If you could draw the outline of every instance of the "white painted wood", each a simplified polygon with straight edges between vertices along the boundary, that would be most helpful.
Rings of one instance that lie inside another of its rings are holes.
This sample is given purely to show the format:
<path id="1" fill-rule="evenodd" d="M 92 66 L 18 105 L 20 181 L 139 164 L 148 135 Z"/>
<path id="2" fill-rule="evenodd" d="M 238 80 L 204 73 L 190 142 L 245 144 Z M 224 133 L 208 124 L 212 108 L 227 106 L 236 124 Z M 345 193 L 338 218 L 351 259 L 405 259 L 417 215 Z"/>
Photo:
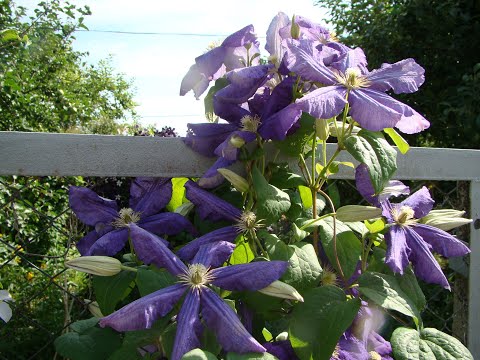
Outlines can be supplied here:
<path id="1" fill-rule="evenodd" d="M 69 176 L 73 175 L 94 176 L 201 176 L 215 160 L 200 155 L 192 151 L 178 138 L 164 138 L 88 135 L 39 133 L 0 132 L 0 175 L 46 175 Z M 395 177 L 400 179 L 425 180 L 480 180 L 480 151 L 460 149 L 413 148 L 408 154 L 398 156 L 398 170 Z M 350 168 L 342 167 L 336 178 L 353 179 L 353 172 Z M 347 153 L 340 155 L 339 160 L 353 161 Z M 335 149 L 335 145 L 329 144 L 327 148 L 331 155 Z M 295 163 L 293 159 L 285 159 Z"/>
<path id="2" fill-rule="evenodd" d="M 470 184 L 470 215 L 473 220 L 470 230 L 470 250 L 471 248 L 469 271 L 469 312 L 468 347 L 475 359 L 480 359 L 480 273 L 480 181 L 472 181 Z"/>

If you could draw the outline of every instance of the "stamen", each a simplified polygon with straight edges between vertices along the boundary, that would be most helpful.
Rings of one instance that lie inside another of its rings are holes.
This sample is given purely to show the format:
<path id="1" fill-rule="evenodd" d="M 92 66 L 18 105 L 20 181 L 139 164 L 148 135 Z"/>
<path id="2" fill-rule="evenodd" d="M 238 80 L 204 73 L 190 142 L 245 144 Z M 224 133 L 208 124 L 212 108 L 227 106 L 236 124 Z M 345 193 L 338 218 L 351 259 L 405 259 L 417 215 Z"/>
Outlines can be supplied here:
<path id="1" fill-rule="evenodd" d="M 417 222 L 417 221 L 414 217 L 414 211 L 411 207 L 407 206 L 403 206 L 399 208 L 392 208 L 391 213 L 392 216 L 395 222 L 399 225 L 404 225 L 406 226 L 411 225 Z"/>
<path id="2" fill-rule="evenodd" d="M 349 89 L 353 89 L 364 88 L 370 86 L 370 81 L 362 75 L 360 69 L 356 68 L 348 68 L 344 74 L 340 72 L 335 72 L 335 76 L 339 84 L 343 85 Z"/>
<path id="3" fill-rule="evenodd" d="M 380 360 L 382 359 L 381 355 L 374 351 L 370 351 L 369 354 L 369 360 Z"/>
<path id="4" fill-rule="evenodd" d="M 201 287 L 206 285 L 211 282 L 214 278 L 209 272 L 210 269 L 205 267 L 203 264 L 196 263 L 194 264 L 190 264 L 186 272 L 182 274 L 178 275 L 179 281 L 180 282 L 192 287 L 200 289 Z"/>
<path id="5" fill-rule="evenodd" d="M 119 212 L 119 216 L 112 222 L 112 226 L 116 228 L 121 228 L 128 227 L 130 223 L 137 223 L 140 219 L 140 212 L 135 212 L 133 209 L 129 208 L 122 208 Z"/>
<path id="6" fill-rule="evenodd" d="M 243 131 L 247 131 L 256 133 L 258 129 L 258 128 L 261 124 L 260 119 L 257 115 L 253 116 L 247 115 L 241 119 L 242 129 Z"/>
<path id="7" fill-rule="evenodd" d="M 255 231 L 255 229 L 262 227 L 264 225 L 260 222 L 262 221 L 257 221 L 256 216 L 253 212 L 249 211 L 242 213 L 236 224 L 233 226 L 241 232 L 244 232 L 252 230 Z"/>

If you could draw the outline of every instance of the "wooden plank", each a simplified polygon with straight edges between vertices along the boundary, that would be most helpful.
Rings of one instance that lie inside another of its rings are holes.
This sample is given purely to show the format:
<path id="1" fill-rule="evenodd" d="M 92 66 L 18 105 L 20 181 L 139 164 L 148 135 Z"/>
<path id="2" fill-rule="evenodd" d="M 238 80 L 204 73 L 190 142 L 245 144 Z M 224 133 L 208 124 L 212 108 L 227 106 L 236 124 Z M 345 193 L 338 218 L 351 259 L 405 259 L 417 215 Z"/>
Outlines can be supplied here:
<path id="1" fill-rule="evenodd" d="M 163 138 L 40 133 L 0 132 L 0 175 L 46 175 L 69 176 L 73 175 L 94 176 L 188 176 L 199 177 L 213 164 L 214 160 L 197 154 L 187 147 L 180 138 Z M 400 179 L 425 180 L 480 180 L 480 150 L 425 148 L 412 148 L 408 154 L 398 156 L 398 170 L 395 177 Z M 342 168 L 335 178 L 353 179 L 353 171 L 348 168 Z M 347 153 L 340 155 L 339 160 L 352 161 L 351 157 Z M 329 154 L 333 153 L 335 145 L 330 143 L 327 148 Z M 285 158 L 294 164 L 295 160 Z"/>
<path id="2" fill-rule="evenodd" d="M 469 277 L 469 309 L 468 332 L 468 347 L 472 354 L 474 359 L 480 359 L 480 272 L 480 181 L 472 181 L 470 184 L 470 215 L 473 220 L 470 230 L 470 246 L 471 252 L 470 256 Z"/>

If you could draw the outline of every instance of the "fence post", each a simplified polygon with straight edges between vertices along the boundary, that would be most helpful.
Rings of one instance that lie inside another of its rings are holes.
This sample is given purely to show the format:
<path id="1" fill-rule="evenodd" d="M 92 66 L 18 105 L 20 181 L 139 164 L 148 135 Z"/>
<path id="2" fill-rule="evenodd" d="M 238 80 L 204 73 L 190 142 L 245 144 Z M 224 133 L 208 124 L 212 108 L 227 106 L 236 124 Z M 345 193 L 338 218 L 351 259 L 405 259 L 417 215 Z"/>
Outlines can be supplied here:
<path id="1" fill-rule="evenodd" d="M 480 180 L 473 180 L 470 184 L 470 215 L 473 220 L 470 231 L 470 244 L 471 252 L 470 256 L 469 285 L 469 314 L 468 347 L 472 354 L 474 359 L 480 359 L 480 273 Z"/>

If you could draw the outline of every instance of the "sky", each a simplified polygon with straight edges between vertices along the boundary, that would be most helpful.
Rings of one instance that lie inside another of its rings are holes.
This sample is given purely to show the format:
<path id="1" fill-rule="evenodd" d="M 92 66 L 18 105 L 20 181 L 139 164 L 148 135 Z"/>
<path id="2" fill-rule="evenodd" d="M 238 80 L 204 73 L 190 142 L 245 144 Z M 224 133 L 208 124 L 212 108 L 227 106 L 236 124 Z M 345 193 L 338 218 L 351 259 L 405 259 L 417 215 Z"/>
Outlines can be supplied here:
<path id="1" fill-rule="evenodd" d="M 313 5 L 316 0 L 245 0 L 241 1 L 221 0 L 200 1 L 196 0 L 76 0 L 71 2 L 77 5 L 87 4 L 93 12 L 91 16 L 86 17 L 85 22 L 89 30 L 168 33 L 177 35 L 151 35 L 92 32 L 77 32 L 74 47 L 75 51 L 89 51 L 88 62 L 95 63 L 112 55 L 114 70 L 133 80 L 136 91 L 135 100 L 138 104 L 137 110 L 142 124 L 152 124 L 159 128 L 165 125 L 174 127 L 181 136 L 185 135 L 187 122 L 204 122 L 203 98 L 196 100 L 191 92 L 183 97 L 178 96 L 181 81 L 196 57 L 202 54 L 213 41 L 221 42 L 225 37 L 249 24 L 253 24 L 264 52 L 265 33 L 272 18 L 281 10 L 291 16 L 295 14 L 302 15 L 320 23 L 325 23 L 325 10 Z M 37 2 L 33 0 L 18 0 L 18 4 L 30 5 Z M 179 34 L 207 34 L 215 36 L 183 35 Z"/>

